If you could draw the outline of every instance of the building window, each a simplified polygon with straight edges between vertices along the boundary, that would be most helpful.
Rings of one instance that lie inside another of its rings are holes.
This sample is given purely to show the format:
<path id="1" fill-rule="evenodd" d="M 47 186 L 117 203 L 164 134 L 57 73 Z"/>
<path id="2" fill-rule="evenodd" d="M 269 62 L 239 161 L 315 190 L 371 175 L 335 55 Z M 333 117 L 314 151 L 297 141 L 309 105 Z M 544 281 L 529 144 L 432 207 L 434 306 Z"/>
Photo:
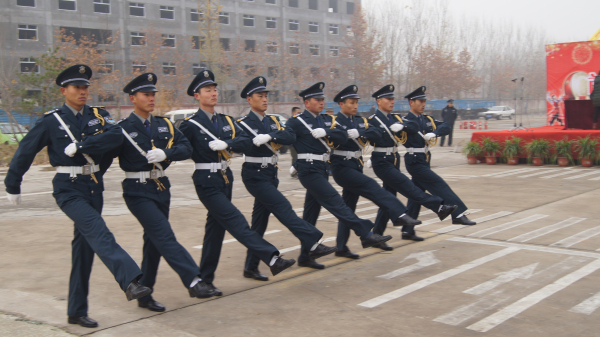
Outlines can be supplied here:
<path id="1" fill-rule="evenodd" d="M 17 6 L 32 7 L 36 7 L 35 4 L 35 0 L 17 0 Z"/>
<path id="2" fill-rule="evenodd" d="M 229 25 L 229 13 L 225 12 L 219 12 L 219 23 L 222 24 Z"/>
<path id="3" fill-rule="evenodd" d="M 255 52 L 256 46 L 256 40 L 245 40 L 245 51 L 248 52 Z"/>
<path id="4" fill-rule="evenodd" d="M 312 67 L 311 69 L 310 67 L 310 72 L 311 76 L 317 78 L 315 77 L 319 77 L 320 69 L 316 67 Z"/>
<path id="5" fill-rule="evenodd" d="M 21 40 L 37 40 L 37 26 L 35 25 L 20 25 L 22 24 L 18 25 L 18 39 Z"/>
<path id="6" fill-rule="evenodd" d="M 160 18 L 163 19 L 174 19 L 174 7 L 168 6 L 160 6 Z"/>
<path id="7" fill-rule="evenodd" d="M 203 71 L 209 68 L 205 62 L 200 62 L 202 63 L 193 63 L 192 66 L 193 74 L 194 76 Z"/>
<path id="8" fill-rule="evenodd" d="M 162 68 L 163 70 L 163 74 L 168 75 L 176 75 L 176 67 L 175 63 L 171 62 L 163 62 Z"/>
<path id="9" fill-rule="evenodd" d="M 131 45 L 138 46 L 144 45 L 146 44 L 145 33 L 137 32 L 132 32 L 130 33 L 131 39 Z"/>
<path id="10" fill-rule="evenodd" d="M 328 12 L 333 13 L 338 13 L 338 8 L 337 4 L 338 0 L 329 0 L 329 5 Z"/>
<path id="11" fill-rule="evenodd" d="M 299 78 L 300 74 L 300 68 L 296 67 L 295 67 L 291 69 L 291 74 L 293 78 Z M 294 91 L 294 96 L 298 96 L 298 95 L 300 91 L 296 91 L 298 90 Z"/>
<path id="12" fill-rule="evenodd" d="M 162 40 L 163 38 L 162 45 L 163 47 L 167 47 L 174 48 L 176 43 L 175 35 L 163 34 L 162 35 Z"/>
<path id="13" fill-rule="evenodd" d="M 129 5 L 130 12 L 130 16 L 134 16 L 143 17 L 145 16 L 144 5 L 143 3 L 138 3 L 130 2 Z"/>
<path id="14" fill-rule="evenodd" d="M 292 55 L 299 55 L 300 51 L 300 49 L 299 44 L 295 43 L 290 43 L 289 48 L 289 53 Z"/>
<path id="15" fill-rule="evenodd" d="M 199 49 L 204 46 L 205 42 L 205 40 L 200 41 L 200 40 L 199 36 L 192 36 L 191 39 L 191 45 L 192 49 Z"/>
<path id="16" fill-rule="evenodd" d="M 94 11 L 95 13 L 99 13 L 110 14 L 110 0 L 94 0 Z"/>
<path id="17" fill-rule="evenodd" d="M 275 66 L 271 67 L 268 67 L 268 76 L 273 78 L 277 78 L 279 73 L 279 67 Z"/>
<path id="18" fill-rule="evenodd" d="M 97 72 L 100 74 L 109 74 L 113 72 L 114 70 L 114 63 L 110 62 L 105 62 L 107 63 L 100 64 L 98 65 Z"/>
<path id="19" fill-rule="evenodd" d="M 64 31 L 64 35 L 62 40 L 64 43 L 66 40 L 64 37 L 72 37 L 77 43 L 81 42 L 84 38 L 99 45 L 109 44 L 112 38 L 112 30 L 106 30 L 96 29 L 73 27 L 65 27 L 61 26 L 60 30 Z"/>
<path id="20" fill-rule="evenodd" d="M 133 62 L 132 69 L 133 73 L 134 72 L 142 73 L 146 71 L 147 67 L 146 62 Z"/>
<path id="21" fill-rule="evenodd" d="M 277 23 L 276 18 L 272 17 L 266 17 L 266 28 L 271 29 L 276 29 L 277 27 Z"/>
<path id="22" fill-rule="evenodd" d="M 245 65 L 245 72 L 247 76 L 255 76 L 256 74 L 256 67 L 253 65 Z"/>
<path id="23" fill-rule="evenodd" d="M 354 36 L 354 34 L 352 30 L 351 26 L 346 26 L 346 35 L 349 36 Z"/>
<path id="24" fill-rule="evenodd" d="M 33 58 L 27 57 L 29 58 L 20 58 L 20 63 L 19 61 L 20 67 L 20 71 L 23 73 L 39 73 L 39 66 L 38 66 Z"/>
<path id="25" fill-rule="evenodd" d="M 243 1 L 250 2 L 254 2 L 254 0 L 245 0 Z"/>
<path id="26" fill-rule="evenodd" d="M 339 33 L 339 25 L 337 24 L 329 24 L 329 33 L 332 35 L 338 35 Z"/>
<path id="27" fill-rule="evenodd" d="M 335 57 L 339 56 L 339 47 L 337 46 L 330 46 L 329 48 L 331 57 Z"/>
<path id="28" fill-rule="evenodd" d="M 314 10 L 318 10 L 318 0 L 309 0 L 309 9 Z"/>
<path id="29" fill-rule="evenodd" d="M 297 0 L 288 0 L 288 5 L 289 7 L 298 8 L 299 6 L 299 1 Z"/>
<path id="30" fill-rule="evenodd" d="M 76 0 L 58 0 L 60 10 L 72 10 L 72 11 L 76 10 Z"/>
<path id="31" fill-rule="evenodd" d="M 254 27 L 255 25 L 255 17 L 252 15 L 243 15 L 243 25 L 246 27 Z"/>
<path id="32" fill-rule="evenodd" d="M 273 90 L 268 93 L 269 97 L 269 101 L 274 102 L 279 102 L 280 100 L 280 95 L 278 90 Z"/>
<path id="33" fill-rule="evenodd" d="M 351 14 L 350 15 L 354 14 L 355 5 L 354 2 L 347 2 L 347 14 Z"/>
<path id="34" fill-rule="evenodd" d="M 278 46 L 276 42 L 267 42 L 266 47 L 267 52 L 270 53 L 277 53 L 277 48 Z"/>
<path id="35" fill-rule="evenodd" d="M 330 78 L 333 79 L 339 79 L 340 77 L 339 73 L 339 69 L 335 68 L 331 68 L 333 69 L 330 69 Z"/>
<path id="36" fill-rule="evenodd" d="M 309 45 L 309 51 L 311 56 L 319 56 L 320 52 L 320 48 L 319 45 Z"/>
<path id="37" fill-rule="evenodd" d="M 276 0 L 266 0 L 265 3 L 268 4 L 276 5 Z"/>
<path id="38" fill-rule="evenodd" d="M 289 30 L 291 31 L 295 31 L 299 30 L 299 21 L 297 20 L 289 20 Z"/>
<path id="39" fill-rule="evenodd" d="M 228 38 L 220 38 L 220 44 L 223 51 L 230 51 L 230 39 Z"/>
<path id="40" fill-rule="evenodd" d="M 99 94 L 98 96 L 98 100 L 101 102 L 114 102 L 115 100 L 115 95 L 111 94 Z"/>
<path id="41" fill-rule="evenodd" d="M 199 22 L 203 17 L 203 13 L 197 9 L 192 8 L 191 10 L 190 8 L 190 16 L 191 14 L 190 20 L 193 22 Z"/>
<path id="42" fill-rule="evenodd" d="M 318 33 L 319 31 L 319 26 L 318 22 L 309 22 L 309 32 L 312 33 Z"/>

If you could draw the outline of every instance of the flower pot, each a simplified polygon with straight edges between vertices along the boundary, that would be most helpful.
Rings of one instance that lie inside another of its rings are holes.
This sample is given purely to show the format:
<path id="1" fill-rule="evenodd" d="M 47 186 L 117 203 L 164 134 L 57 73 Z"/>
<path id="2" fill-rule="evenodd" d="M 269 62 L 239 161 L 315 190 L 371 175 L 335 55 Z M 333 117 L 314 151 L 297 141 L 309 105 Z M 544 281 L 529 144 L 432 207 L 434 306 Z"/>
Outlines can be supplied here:
<path id="1" fill-rule="evenodd" d="M 517 165 L 519 161 L 519 158 L 517 157 L 513 157 L 511 158 L 507 158 L 507 163 L 510 165 Z"/>
<path id="2" fill-rule="evenodd" d="M 468 164 L 477 164 L 478 160 L 477 162 L 477 157 L 475 156 L 467 156 Z"/>
<path id="3" fill-rule="evenodd" d="M 495 165 L 496 163 L 496 159 L 498 159 L 494 156 L 486 156 L 486 164 L 491 165 Z"/>
<path id="4" fill-rule="evenodd" d="M 533 165 L 536 166 L 541 166 L 545 163 L 544 162 L 543 158 L 539 157 L 533 157 L 532 160 Z"/>
<path id="5" fill-rule="evenodd" d="M 568 166 L 569 165 L 569 161 L 568 158 L 564 157 L 558 157 L 557 160 L 559 166 L 564 167 Z"/>
<path id="6" fill-rule="evenodd" d="M 588 158 L 582 158 L 581 161 L 581 166 L 586 167 L 591 167 L 593 166 L 593 162 L 592 159 Z"/>

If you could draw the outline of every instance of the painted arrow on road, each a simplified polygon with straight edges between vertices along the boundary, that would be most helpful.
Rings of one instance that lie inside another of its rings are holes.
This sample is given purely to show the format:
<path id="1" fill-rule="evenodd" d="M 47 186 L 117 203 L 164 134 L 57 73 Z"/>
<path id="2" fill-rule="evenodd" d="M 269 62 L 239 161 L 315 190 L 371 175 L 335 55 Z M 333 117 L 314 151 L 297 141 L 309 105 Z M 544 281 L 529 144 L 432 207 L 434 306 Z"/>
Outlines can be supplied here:
<path id="1" fill-rule="evenodd" d="M 435 250 L 430 251 L 411 254 L 404 259 L 401 263 L 407 260 L 416 259 L 417 261 L 415 264 L 405 267 L 396 270 L 386 274 L 377 277 L 382 278 L 389 279 L 421 269 L 441 262 L 437 259 L 433 253 Z"/>
<path id="2" fill-rule="evenodd" d="M 475 295 L 480 295 L 499 286 L 503 284 L 508 283 L 518 278 L 521 279 L 526 279 L 530 278 L 537 267 L 539 263 L 535 263 L 524 267 L 516 268 L 505 272 L 494 274 L 499 276 L 496 278 L 485 282 L 464 291 L 463 293 Z"/>

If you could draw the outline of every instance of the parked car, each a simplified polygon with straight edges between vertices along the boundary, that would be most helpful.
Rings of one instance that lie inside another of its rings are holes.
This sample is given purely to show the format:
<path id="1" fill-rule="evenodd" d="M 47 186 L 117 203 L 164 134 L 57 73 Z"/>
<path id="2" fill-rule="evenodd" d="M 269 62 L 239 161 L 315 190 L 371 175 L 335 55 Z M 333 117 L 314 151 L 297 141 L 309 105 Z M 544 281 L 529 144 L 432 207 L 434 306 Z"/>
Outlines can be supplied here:
<path id="1" fill-rule="evenodd" d="M 23 126 L 19 124 L 4 123 L 0 123 L 0 143 L 7 144 L 18 144 L 17 140 L 19 141 L 28 133 L 27 129 Z"/>
<path id="2" fill-rule="evenodd" d="M 515 113 L 515 110 L 507 106 L 492 106 L 488 111 L 480 112 L 478 116 L 483 117 L 487 120 L 493 118 L 495 118 L 499 120 L 504 117 L 509 118 L 507 119 L 512 119 Z"/>
<path id="3" fill-rule="evenodd" d="M 199 110 L 195 109 L 183 109 L 179 110 L 176 110 L 170 111 L 164 114 L 163 116 L 168 117 L 175 127 L 179 128 L 180 125 L 183 120 L 187 117 L 197 112 Z"/>

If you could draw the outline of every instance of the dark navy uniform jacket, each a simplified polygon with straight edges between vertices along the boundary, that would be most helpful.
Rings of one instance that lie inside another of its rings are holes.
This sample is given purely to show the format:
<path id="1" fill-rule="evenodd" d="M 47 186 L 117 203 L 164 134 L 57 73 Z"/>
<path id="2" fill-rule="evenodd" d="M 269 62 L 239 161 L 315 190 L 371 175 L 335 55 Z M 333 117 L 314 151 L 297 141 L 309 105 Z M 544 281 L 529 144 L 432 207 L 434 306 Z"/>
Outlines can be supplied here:
<path id="1" fill-rule="evenodd" d="M 199 109 L 197 113 L 186 118 L 181 124 L 179 129 L 189 141 L 193 149 L 192 158 L 195 163 L 215 163 L 219 162 L 219 153 L 210 149 L 209 144 L 214 139 L 189 120 L 194 120 L 203 126 L 210 132 L 219 139 L 225 141 L 229 145 L 226 151 L 243 152 L 253 145 L 252 140 L 235 124 L 235 120 L 231 117 L 223 114 L 216 113 L 218 122 L 219 130 L 216 130 L 211 120 L 207 117 L 205 112 Z M 195 185 L 208 186 L 221 186 L 226 184 L 221 172 L 211 172 L 208 170 L 195 170 L 192 177 Z M 231 171 L 228 167 L 226 173 L 229 183 L 233 183 L 233 176 Z M 220 160 L 226 160 L 224 157 Z"/>
<path id="2" fill-rule="evenodd" d="M 319 140 L 314 138 L 311 133 L 298 118 L 302 118 L 312 129 L 321 128 L 325 129 L 327 137 L 321 138 L 332 147 L 337 148 L 348 140 L 347 133 L 336 121 L 335 125 L 332 116 L 324 114 L 320 114 L 316 117 L 310 112 L 306 110 L 304 112 L 287 121 L 286 127 L 292 130 L 296 135 L 296 141 L 293 145 L 299 154 L 304 153 L 323 154 L 327 153 L 327 149 Z M 326 163 L 322 161 L 315 161 L 311 163 L 299 160 L 294 164 L 299 172 L 304 169 L 311 170 L 315 170 L 319 172 L 326 168 Z"/>
<path id="3" fill-rule="evenodd" d="M 93 113 L 92 107 L 85 105 L 82 112 L 82 124 L 81 128 L 77 119 L 69 107 L 63 105 L 62 107 L 45 113 L 21 141 L 20 145 L 13 158 L 5 179 L 6 191 L 11 194 L 19 194 L 22 177 L 30 167 L 37 153 L 47 146 L 51 166 L 82 166 L 88 164 L 82 153 L 89 154 L 96 164 L 100 164 L 102 154 L 118 146 L 123 140 L 120 127 L 117 126 L 108 112 L 102 108 L 98 108 L 99 118 Z M 55 194 L 70 186 L 83 184 L 88 185 L 92 192 L 103 192 L 102 172 L 95 172 L 98 184 L 92 180 L 91 176 L 81 176 L 73 181 L 68 174 L 57 174 L 53 180 Z M 72 134 L 78 141 L 76 154 L 72 157 L 65 155 L 64 150 L 72 141 L 63 127 L 52 113 L 56 111 L 69 128 Z"/>
<path id="4" fill-rule="evenodd" d="M 341 128 L 347 132 L 350 129 L 356 129 L 359 133 L 359 138 L 355 140 L 364 145 L 368 140 L 375 141 L 381 139 L 381 131 L 371 126 L 370 121 L 363 117 L 359 116 L 352 116 L 348 117 L 340 112 L 336 116 L 336 123 L 338 123 Z M 333 155 L 331 159 L 332 160 L 332 164 L 348 166 L 362 171 L 363 166 L 357 158 L 353 158 L 347 160 L 343 157 L 338 155 Z M 347 142 L 339 146 L 336 150 L 349 151 L 357 151 L 361 150 L 360 148 L 352 139 L 348 138 Z"/>
<path id="5" fill-rule="evenodd" d="M 132 112 L 130 116 L 117 122 L 141 148 L 147 152 L 153 149 L 153 145 L 157 148 L 161 149 L 165 152 L 167 159 L 159 163 L 165 171 L 172 161 L 182 161 L 190 158 L 192 151 L 191 145 L 187 139 L 178 129 L 171 125 L 174 135 L 172 135 L 169 123 L 166 118 L 151 116 L 151 134 L 149 134 L 139 117 Z M 155 169 L 155 164 L 149 164 L 147 160 L 131 143 L 127 138 L 123 137 L 123 142 L 115 149 L 106 155 L 103 161 L 103 166 L 108 166 L 106 162 L 111 162 L 114 157 L 119 157 L 119 164 L 122 170 L 128 172 L 132 172 L 149 171 Z M 137 184 L 131 181 L 132 184 L 123 184 L 125 194 L 130 194 L 136 192 L 127 187 L 139 187 L 139 183 Z M 168 178 L 158 178 L 168 189 Z M 172 138 L 174 138 L 171 148 L 167 149 L 167 146 Z"/>
<path id="6" fill-rule="evenodd" d="M 454 107 L 445 106 L 447 107 L 443 108 L 441 114 L 443 121 L 451 125 L 454 124 L 454 123 L 457 118 L 457 109 L 453 106 Z"/>
<path id="7" fill-rule="evenodd" d="M 375 114 L 371 115 L 368 120 L 372 129 L 376 130 L 380 135 L 379 139 L 372 139 L 368 138 L 371 143 L 374 147 L 394 147 L 395 143 L 383 126 L 375 117 L 378 117 L 387 127 L 389 129 L 391 125 L 398 123 L 404 124 L 403 130 L 395 133 L 390 130 L 390 132 L 399 138 L 402 138 L 404 132 L 408 132 L 412 133 L 416 132 L 413 126 L 403 123 L 401 116 L 399 114 L 393 113 L 387 114 L 379 110 L 377 110 Z M 381 152 L 373 152 L 371 156 L 372 165 L 377 165 L 379 160 L 386 160 L 392 162 L 396 162 L 397 159 L 395 154 L 387 155 Z"/>
<path id="8" fill-rule="evenodd" d="M 408 134 L 406 142 L 404 145 L 407 148 L 425 148 L 426 143 L 422 136 L 418 134 L 419 130 L 424 135 L 428 133 L 433 133 L 439 136 L 443 136 L 448 135 L 451 129 L 447 123 L 434 119 L 428 115 L 422 114 L 420 118 L 411 112 L 409 112 L 404 119 L 404 123 L 407 134 Z M 428 155 L 424 153 L 413 153 L 415 154 L 405 153 L 406 164 L 410 164 L 414 162 L 427 162 Z M 409 159 L 410 155 L 414 158 Z"/>
<path id="9" fill-rule="evenodd" d="M 292 129 L 284 127 L 278 117 L 265 115 L 262 122 L 259 118 L 253 111 L 248 114 L 238 119 L 238 125 L 243 131 L 244 136 L 250 139 L 256 137 L 244 126 L 239 122 L 243 122 L 249 126 L 252 130 L 258 134 L 269 134 L 272 138 L 269 143 L 272 147 L 274 143 L 284 145 L 290 145 L 294 143 L 296 139 L 296 135 Z M 242 179 L 271 179 L 277 175 L 277 169 L 273 164 L 263 168 L 261 163 L 255 163 L 243 162 Z M 271 157 L 275 154 L 264 144 L 259 147 L 253 145 L 243 151 L 246 156 L 253 157 Z"/>

